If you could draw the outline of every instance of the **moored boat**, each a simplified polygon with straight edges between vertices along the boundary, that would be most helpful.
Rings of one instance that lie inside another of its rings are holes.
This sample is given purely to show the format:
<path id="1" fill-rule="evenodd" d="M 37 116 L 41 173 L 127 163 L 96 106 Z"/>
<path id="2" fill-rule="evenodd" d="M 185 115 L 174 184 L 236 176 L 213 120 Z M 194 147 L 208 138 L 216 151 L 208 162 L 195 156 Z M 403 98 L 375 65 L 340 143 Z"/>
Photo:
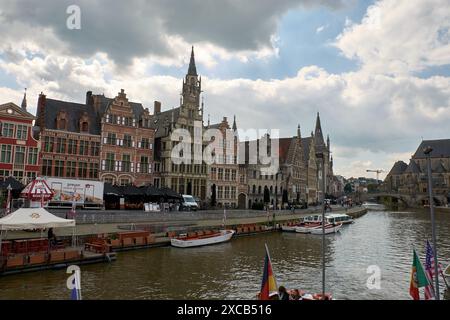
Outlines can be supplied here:
<path id="1" fill-rule="evenodd" d="M 234 230 L 220 230 L 220 231 L 212 234 L 190 237 L 183 235 L 176 238 L 171 238 L 171 245 L 175 247 L 183 248 L 194 247 L 209 245 L 221 243 L 228 241 L 231 239 L 235 232 Z"/>
<path id="2" fill-rule="evenodd" d="M 329 224 L 325 224 L 325 234 L 329 234 L 338 232 L 342 226 L 342 224 L 338 224 L 328 223 Z M 322 225 L 316 227 L 311 229 L 310 232 L 312 234 L 318 235 L 322 235 L 323 234 L 323 230 Z"/>
<path id="3" fill-rule="evenodd" d="M 354 221 L 352 217 L 346 214 L 343 214 L 337 213 L 335 214 L 327 214 L 326 217 L 327 218 L 329 222 L 337 224 L 352 224 Z"/>
<path id="4" fill-rule="evenodd" d="M 321 225 L 322 217 L 321 215 L 311 215 L 313 216 L 308 216 L 304 217 L 302 222 L 295 227 L 295 232 L 300 233 L 310 233 L 311 229 Z"/>

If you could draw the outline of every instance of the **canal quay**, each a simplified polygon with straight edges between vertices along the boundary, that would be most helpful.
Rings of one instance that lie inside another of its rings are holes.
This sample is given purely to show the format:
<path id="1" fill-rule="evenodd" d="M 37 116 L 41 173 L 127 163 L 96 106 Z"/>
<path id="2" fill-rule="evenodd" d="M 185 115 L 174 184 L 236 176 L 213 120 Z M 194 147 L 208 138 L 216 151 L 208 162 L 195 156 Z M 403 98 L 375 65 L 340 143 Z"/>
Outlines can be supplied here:
<path id="1" fill-rule="evenodd" d="M 102 299 L 254 299 L 260 288 L 265 253 L 264 242 L 268 245 L 271 255 L 272 265 L 278 284 L 311 292 L 319 292 L 321 288 L 321 236 L 276 232 L 254 232 L 249 236 L 237 236 L 229 242 L 218 245 L 186 249 L 175 248 L 165 245 L 159 247 L 119 252 L 115 262 L 80 266 L 83 299 L 93 300 Z M 326 235 L 326 268 L 327 276 L 326 291 L 332 293 L 335 299 L 410 299 L 409 292 L 412 252 L 414 246 L 422 259 L 425 254 L 425 242 L 431 233 L 429 214 L 427 210 L 401 211 L 391 211 L 383 209 L 358 208 L 349 209 L 348 213 L 360 216 L 353 224 L 345 226 L 338 233 Z M 70 294 L 66 286 L 66 269 L 25 273 L 0 277 L 0 299 L 68 299 Z M 436 220 L 440 261 L 445 265 L 450 259 L 450 215 L 437 211 Z M 267 215 L 237 219 L 231 210 L 228 214 L 227 225 L 239 225 L 245 223 L 267 223 Z M 215 217 L 193 221 L 183 217 L 184 228 L 189 222 L 191 227 L 214 228 L 223 222 Z M 372 266 L 379 267 L 381 280 L 379 289 L 367 287 L 367 281 L 371 275 L 367 269 Z M 278 225 L 312 212 L 278 213 L 275 220 Z M 115 223 L 97 224 L 96 228 L 112 233 L 113 227 L 118 231 L 129 223 Z M 78 233 L 89 233 L 92 225 L 87 223 L 77 225 Z M 169 222 L 158 221 L 154 220 L 135 224 L 137 231 L 141 225 L 159 225 Z M 164 243 L 163 232 L 156 236 Z"/>

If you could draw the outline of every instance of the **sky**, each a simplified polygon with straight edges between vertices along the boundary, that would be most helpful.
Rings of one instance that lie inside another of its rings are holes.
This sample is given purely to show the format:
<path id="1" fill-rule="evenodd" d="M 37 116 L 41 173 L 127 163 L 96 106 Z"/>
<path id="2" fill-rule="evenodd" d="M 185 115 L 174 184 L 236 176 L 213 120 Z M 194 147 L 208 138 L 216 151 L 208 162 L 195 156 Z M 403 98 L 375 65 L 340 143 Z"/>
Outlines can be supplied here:
<path id="1" fill-rule="evenodd" d="M 396 160 L 409 161 L 422 139 L 450 139 L 450 0 L 409 1 L 401 0 L 359 1 L 355 0 L 184 0 L 131 0 L 127 1 L 111 0 L 1 0 L 0 8 L 0 103 L 13 102 L 20 105 L 26 87 L 29 112 L 35 113 L 38 95 L 41 91 L 51 98 L 84 103 L 86 90 L 114 97 L 123 88 L 131 101 L 140 102 L 152 111 L 154 100 L 161 101 L 163 111 L 178 106 L 183 77 L 187 71 L 191 46 L 195 47 L 197 71 L 201 75 L 206 114 L 210 114 L 211 122 L 218 122 L 225 116 L 231 119 L 236 116 L 238 126 L 243 129 L 280 129 L 280 136 L 286 137 L 296 135 L 298 123 L 303 136 L 309 136 L 314 129 L 316 114 L 320 112 L 323 132 L 330 135 L 335 173 L 348 177 L 373 176 L 367 169 L 382 169 L 388 172 Z M 72 11 L 66 12 L 72 4 L 80 9 L 80 29 L 67 28 L 67 20 L 73 22 Z"/>

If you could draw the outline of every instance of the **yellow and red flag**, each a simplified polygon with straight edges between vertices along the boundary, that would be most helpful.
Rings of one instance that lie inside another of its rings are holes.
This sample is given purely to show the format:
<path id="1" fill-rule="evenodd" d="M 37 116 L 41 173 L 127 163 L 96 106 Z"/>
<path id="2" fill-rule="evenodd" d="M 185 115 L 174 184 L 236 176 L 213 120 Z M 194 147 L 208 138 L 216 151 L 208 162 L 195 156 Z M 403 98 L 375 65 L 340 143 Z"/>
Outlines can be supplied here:
<path id="1" fill-rule="evenodd" d="M 260 294 L 259 297 L 260 300 L 269 300 L 272 293 L 276 293 L 278 292 L 278 288 L 277 286 L 275 277 L 273 273 L 270 257 L 267 245 L 266 246 L 266 253 L 264 267 L 263 276 Z"/>

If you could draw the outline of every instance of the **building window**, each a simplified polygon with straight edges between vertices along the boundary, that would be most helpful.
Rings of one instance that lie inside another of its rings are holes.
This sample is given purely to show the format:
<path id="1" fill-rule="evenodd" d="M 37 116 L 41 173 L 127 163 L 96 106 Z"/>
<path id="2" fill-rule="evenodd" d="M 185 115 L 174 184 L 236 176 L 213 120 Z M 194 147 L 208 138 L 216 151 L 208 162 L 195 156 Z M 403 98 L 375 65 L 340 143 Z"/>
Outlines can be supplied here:
<path id="1" fill-rule="evenodd" d="M 10 176 L 10 174 L 9 170 L 2 170 L 4 169 L 0 170 L 0 180 L 4 180 Z"/>
<path id="2" fill-rule="evenodd" d="M 45 159 L 43 160 L 42 169 L 42 174 L 45 176 L 51 176 L 52 174 L 52 160 Z"/>
<path id="3" fill-rule="evenodd" d="M 149 158 L 146 156 L 141 156 L 140 163 L 140 173 L 149 173 Z"/>
<path id="4" fill-rule="evenodd" d="M 89 175 L 91 179 L 95 179 L 98 178 L 98 163 L 90 163 L 89 166 Z"/>
<path id="5" fill-rule="evenodd" d="M 218 170 L 218 180 L 223 180 L 223 170 L 224 169 L 220 168 Z"/>
<path id="6" fill-rule="evenodd" d="M 81 127 L 81 132 L 88 132 L 89 130 L 89 126 L 88 122 L 84 121 L 86 122 L 82 122 Z"/>
<path id="7" fill-rule="evenodd" d="M 225 190 L 224 194 L 224 198 L 227 199 L 231 198 L 230 197 L 230 188 L 229 186 L 225 186 L 224 190 Z"/>
<path id="8" fill-rule="evenodd" d="M 59 160 L 55 160 L 55 176 L 58 177 L 63 177 L 64 175 L 64 161 Z"/>
<path id="9" fill-rule="evenodd" d="M 132 146 L 132 139 L 130 135 L 125 134 L 124 136 L 123 145 L 125 147 L 131 148 Z"/>
<path id="10" fill-rule="evenodd" d="M 114 179 L 112 178 L 105 178 L 103 179 L 105 183 L 114 184 Z"/>
<path id="11" fill-rule="evenodd" d="M 11 145 L 2 145 L 1 147 L 1 151 L 0 162 L 5 163 L 11 163 L 12 147 Z"/>
<path id="12" fill-rule="evenodd" d="M 57 128 L 60 130 L 66 130 L 66 119 L 59 119 L 57 122 Z"/>
<path id="13" fill-rule="evenodd" d="M 107 153 L 105 165 L 105 170 L 108 171 L 115 171 L 115 154 L 113 153 Z"/>
<path id="14" fill-rule="evenodd" d="M 223 186 L 218 186 L 217 189 L 217 198 L 219 199 L 223 199 Z"/>
<path id="15" fill-rule="evenodd" d="M 27 172 L 26 175 L 27 177 L 27 181 L 30 181 L 35 179 L 36 177 L 36 172 Z"/>
<path id="16" fill-rule="evenodd" d="M 126 178 L 122 178 L 121 180 L 120 178 L 120 185 L 122 186 L 129 185 L 130 183 L 130 179 Z"/>
<path id="17" fill-rule="evenodd" d="M 106 140 L 106 143 L 110 145 L 116 145 L 117 143 L 117 138 L 115 133 L 108 133 Z"/>
<path id="18" fill-rule="evenodd" d="M 27 138 L 28 127 L 25 125 L 17 125 L 16 134 L 16 138 L 22 140 L 26 140 Z"/>
<path id="19" fill-rule="evenodd" d="M 11 137 L 11 139 L 14 135 L 14 124 L 8 123 L 3 123 L 2 128 L 2 136 L 5 137 Z"/>
<path id="20" fill-rule="evenodd" d="M 77 146 L 78 142 L 77 140 L 69 139 L 68 142 L 68 148 L 67 153 L 70 154 L 77 154 Z"/>
<path id="21" fill-rule="evenodd" d="M 230 169 L 225 169 L 225 180 L 228 181 L 230 180 Z"/>
<path id="22" fill-rule="evenodd" d="M 232 181 L 236 181 L 236 170 L 231 170 L 231 179 Z"/>
<path id="23" fill-rule="evenodd" d="M 87 163 L 85 162 L 79 162 L 78 165 L 78 177 L 81 178 L 86 178 L 87 176 Z"/>
<path id="24" fill-rule="evenodd" d="M 27 163 L 30 165 L 37 165 L 38 153 L 38 148 L 34 148 L 30 147 L 28 150 L 28 156 Z"/>
<path id="25" fill-rule="evenodd" d="M 24 172 L 19 170 L 15 171 L 13 171 L 13 177 L 17 179 L 18 180 L 22 180 L 24 176 Z"/>
<path id="26" fill-rule="evenodd" d="M 50 137 L 46 136 L 44 139 L 44 148 L 45 152 L 53 152 L 54 146 L 54 137 Z"/>
<path id="27" fill-rule="evenodd" d="M 130 172 L 131 170 L 131 163 L 130 159 L 131 159 L 130 155 L 124 154 L 122 157 L 122 164 L 121 171 L 124 172 Z"/>
<path id="28" fill-rule="evenodd" d="M 216 180 L 217 174 L 217 169 L 215 168 L 211 168 L 211 174 L 210 172 L 211 178 L 212 180 Z"/>
<path id="29" fill-rule="evenodd" d="M 100 143 L 98 142 L 91 142 L 91 156 L 99 156 L 100 147 Z"/>
<path id="30" fill-rule="evenodd" d="M 66 176 L 69 177 L 76 177 L 76 162 L 74 161 L 67 161 L 66 168 Z"/>
<path id="31" fill-rule="evenodd" d="M 151 149 L 151 145 L 149 139 L 147 138 L 142 138 L 140 146 L 140 148 L 145 149 Z"/>
<path id="32" fill-rule="evenodd" d="M 20 146 L 16 146 L 15 148 L 15 152 L 14 163 L 17 165 L 23 165 L 25 162 L 25 147 Z"/>
<path id="33" fill-rule="evenodd" d="M 57 138 L 56 147 L 56 152 L 59 153 L 65 153 L 66 151 L 66 139 L 64 138 Z"/>
<path id="34" fill-rule="evenodd" d="M 79 154 L 82 155 L 88 155 L 89 149 L 88 149 L 89 147 L 88 146 L 89 142 L 87 141 L 81 140 L 80 143 Z"/>

